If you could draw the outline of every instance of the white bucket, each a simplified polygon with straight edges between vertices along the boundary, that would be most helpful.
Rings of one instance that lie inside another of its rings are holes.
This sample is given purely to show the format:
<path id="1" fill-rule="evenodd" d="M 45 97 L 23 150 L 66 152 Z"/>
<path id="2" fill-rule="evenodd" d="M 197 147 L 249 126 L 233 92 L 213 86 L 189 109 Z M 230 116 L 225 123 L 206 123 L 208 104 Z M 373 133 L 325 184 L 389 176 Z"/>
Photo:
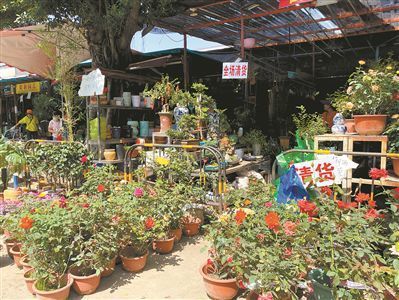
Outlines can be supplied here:
<path id="1" fill-rule="evenodd" d="M 132 98 L 132 103 L 133 107 L 140 107 L 140 105 L 141 97 L 138 95 L 134 95 L 130 98 Z"/>

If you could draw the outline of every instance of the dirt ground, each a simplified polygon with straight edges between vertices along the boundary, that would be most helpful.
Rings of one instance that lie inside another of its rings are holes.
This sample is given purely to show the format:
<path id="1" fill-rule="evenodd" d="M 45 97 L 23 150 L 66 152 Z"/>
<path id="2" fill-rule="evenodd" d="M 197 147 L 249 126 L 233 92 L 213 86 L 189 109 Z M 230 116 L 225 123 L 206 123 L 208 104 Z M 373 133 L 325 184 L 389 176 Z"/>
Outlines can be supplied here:
<path id="1" fill-rule="evenodd" d="M 173 253 L 165 255 L 151 253 L 149 257 L 145 270 L 140 274 L 129 273 L 123 270 L 119 264 L 115 271 L 110 277 L 102 279 L 99 287 L 94 294 L 82 297 L 72 292 L 69 299 L 116 299 L 208 299 L 204 289 L 202 279 L 199 273 L 200 264 L 206 260 L 207 253 L 201 250 L 206 244 L 201 236 L 193 238 L 188 238 L 184 237 L 175 247 Z M 0 258 L 0 300 L 35 299 L 35 297 L 29 294 L 24 283 L 22 270 L 17 268 L 8 256 L 3 246 Z"/>

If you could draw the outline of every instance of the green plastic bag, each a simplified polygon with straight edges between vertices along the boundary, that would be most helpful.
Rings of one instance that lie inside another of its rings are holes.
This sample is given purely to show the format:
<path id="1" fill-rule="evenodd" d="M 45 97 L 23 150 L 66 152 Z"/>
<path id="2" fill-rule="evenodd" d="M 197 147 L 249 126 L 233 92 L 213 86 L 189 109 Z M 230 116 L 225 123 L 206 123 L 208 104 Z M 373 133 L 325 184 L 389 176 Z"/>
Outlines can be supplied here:
<path id="1" fill-rule="evenodd" d="M 90 139 L 93 140 L 97 140 L 98 138 L 98 119 L 96 118 L 90 121 Z M 106 118 L 104 117 L 100 117 L 100 136 L 101 140 L 105 140 L 106 138 L 106 130 L 107 132 L 106 123 Z"/>

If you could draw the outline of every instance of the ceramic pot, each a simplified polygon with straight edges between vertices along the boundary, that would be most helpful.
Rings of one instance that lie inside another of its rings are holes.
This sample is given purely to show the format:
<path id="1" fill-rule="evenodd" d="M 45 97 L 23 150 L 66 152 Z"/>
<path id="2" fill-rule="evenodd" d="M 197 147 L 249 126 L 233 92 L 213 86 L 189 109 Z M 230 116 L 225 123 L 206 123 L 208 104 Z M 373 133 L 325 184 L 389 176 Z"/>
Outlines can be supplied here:
<path id="1" fill-rule="evenodd" d="M 104 156 L 105 160 L 112 161 L 116 159 L 116 151 L 113 149 L 105 149 L 104 152 Z"/>
<path id="2" fill-rule="evenodd" d="M 33 289 L 33 293 L 35 294 L 37 299 L 44 300 L 64 300 L 69 298 L 70 290 L 71 287 L 73 283 L 73 278 L 69 276 L 67 277 L 68 279 L 67 284 L 63 287 L 59 289 L 48 291 L 46 291 L 38 290 L 36 286 L 37 281 L 34 282 L 32 289 Z"/>
<path id="3" fill-rule="evenodd" d="M 120 139 L 121 135 L 121 127 L 112 127 L 111 130 L 111 135 L 113 139 Z"/>
<path id="4" fill-rule="evenodd" d="M 125 156 L 125 150 L 124 145 L 120 144 L 121 145 L 116 145 L 116 151 L 118 160 L 123 160 Z"/>
<path id="5" fill-rule="evenodd" d="M 96 273 L 86 276 L 80 276 L 79 273 L 79 269 L 76 267 L 72 267 L 69 272 L 70 275 L 73 279 L 73 289 L 80 295 L 88 295 L 94 293 L 98 287 L 100 283 L 101 276 L 99 275 L 94 274 Z"/>
<path id="6" fill-rule="evenodd" d="M 140 121 L 140 137 L 145 137 L 149 136 L 149 121 Z"/>
<path id="7" fill-rule="evenodd" d="M 393 170 L 395 175 L 398 176 L 399 176 L 399 158 L 392 158 Z"/>
<path id="8" fill-rule="evenodd" d="M 22 267 L 24 272 L 31 270 L 33 268 L 29 263 L 29 259 L 27 255 L 23 256 L 20 260 L 20 263 Z"/>
<path id="9" fill-rule="evenodd" d="M 172 114 L 169 112 L 159 112 L 160 120 L 160 126 L 161 124 L 160 132 L 165 133 L 171 128 L 172 122 Z"/>
<path id="10" fill-rule="evenodd" d="M 174 237 L 175 238 L 175 242 L 179 242 L 181 240 L 182 236 L 182 228 L 177 228 L 179 229 L 174 229 L 170 230 L 170 235 Z"/>
<path id="11" fill-rule="evenodd" d="M 20 268 L 22 267 L 21 260 L 21 259 L 23 255 L 21 252 L 21 245 L 15 244 L 10 250 L 10 252 L 13 257 L 15 265 Z"/>
<path id="12" fill-rule="evenodd" d="M 256 156 L 260 156 L 262 151 L 262 148 L 260 144 L 256 143 L 254 144 L 252 144 L 252 155 Z"/>
<path id="13" fill-rule="evenodd" d="M 131 97 L 131 92 L 123 92 L 123 102 L 124 106 L 129 107 L 130 107 L 132 102 Z"/>
<path id="14" fill-rule="evenodd" d="M 237 295 L 239 288 L 236 282 L 236 279 L 216 279 L 208 275 L 208 264 L 203 264 L 200 269 L 200 273 L 203 279 L 204 285 L 205 285 L 205 289 L 209 297 L 213 299 L 223 300 L 227 300 L 232 299 Z"/>
<path id="15" fill-rule="evenodd" d="M 114 271 L 116 263 L 116 257 L 112 259 L 105 268 L 102 272 L 101 275 L 101 277 L 107 277 L 111 275 Z"/>
<path id="16" fill-rule="evenodd" d="M 20 243 L 16 240 L 12 238 L 7 238 L 5 241 L 6 248 L 8 255 L 12 260 L 13 258 L 13 257 L 10 251 L 13 246 L 18 244 L 21 245 L 21 243 Z"/>
<path id="17" fill-rule="evenodd" d="M 186 107 L 178 106 L 177 105 L 173 111 L 173 113 L 177 127 L 179 128 L 179 123 L 183 115 L 188 114 L 189 114 L 189 109 Z"/>
<path id="18" fill-rule="evenodd" d="M 200 227 L 201 223 L 200 221 L 196 222 L 183 223 L 183 231 L 185 235 L 191 237 L 189 236 L 194 236 L 198 234 L 199 232 Z"/>
<path id="19" fill-rule="evenodd" d="M 138 95 L 133 95 L 132 98 L 132 103 L 133 107 L 137 108 L 140 107 L 141 97 Z"/>
<path id="20" fill-rule="evenodd" d="M 122 261 L 122 265 L 123 269 L 129 272 L 133 272 L 136 273 L 140 272 L 144 269 L 147 262 L 147 260 L 149 252 L 147 251 L 145 255 L 138 257 L 134 257 L 133 253 L 134 253 L 132 247 L 127 247 L 121 252 L 120 256 Z"/>
<path id="21" fill-rule="evenodd" d="M 356 133 L 355 124 L 355 123 L 354 119 L 345 119 L 346 133 L 351 133 L 349 134 Z"/>
<path id="22" fill-rule="evenodd" d="M 163 240 L 154 240 L 153 243 L 153 250 L 161 254 L 167 254 L 172 252 L 174 244 L 175 238 L 176 237 L 171 237 L 171 238 Z"/>
<path id="23" fill-rule="evenodd" d="M 379 135 L 385 130 L 387 119 L 387 115 L 354 115 L 355 126 L 356 132 L 360 135 Z"/>
<path id="24" fill-rule="evenodd" d="M 35 294 L 33 290 L 33 285 L 35 281 L 35 279 L 34 278 L 30 278 L 30 276 L 34 271 L 35 270 L 31 268 L 31 269 L 25 271 L 24 274 L 24 278 L 26 286 L 28 290 L 31 294 Z"/>

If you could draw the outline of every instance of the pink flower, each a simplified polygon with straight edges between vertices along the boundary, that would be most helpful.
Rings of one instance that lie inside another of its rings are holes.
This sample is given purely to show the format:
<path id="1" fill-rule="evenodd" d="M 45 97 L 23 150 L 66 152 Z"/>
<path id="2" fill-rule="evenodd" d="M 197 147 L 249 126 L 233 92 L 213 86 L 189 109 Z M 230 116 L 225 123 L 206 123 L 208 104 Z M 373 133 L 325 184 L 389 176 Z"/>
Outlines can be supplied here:
<path id="1" fill-rule="evenodd" d="M 233 262 L 233 258 L 231 256 L 227 258 L 227 263 L 232 263 Z"/>
<path id="2" fill-rule="evenodd" d="M 283 256 L 286 258 L 290 257 L 292 254 L 292 249 L 290 248 L 286 248 L 284 251 Z"/>
<path id="3" fill-rule="evenodd" d="M 89 208 L 90 204 L 89 203 L 85 203 L 81 206 L 84 208 Z"/>
<path id="4" fill-rule="evenodd" d="M 258 296 L 257 300 L 273 300 L 274 298 L 273 299 L 273 294 L 270 292 L 265 293 L 267 294 L 262 294 Z"/>
<path id="5" fill-rule="evenodd" d="M 144 194 L 144 190 L 141 188 L 135 188 L 134 192 L 134 196 L 138 198 L 141 198 Z"/>
<path id="6" fill-rule="evenodd" d="M 297 224 L 291 221 L 286 221 L 283 225 L 284 231 L 287 236 L 291 236 L 295 234 L 295 229 L 296 231 Z"/>
<path id="7" fill-rule="evenodd" d="M 265 207 L 269 208 L 272 207 L 273 203 L 269 201 L 265 203 Z"/>
<path id="8" fill-rule="evenodd" d="M 85 164 L 88 160 L 87 156 L 85 155 L 84 154 L 81 158 L 81 160 L 80 160 L 82 164 Z"/>

